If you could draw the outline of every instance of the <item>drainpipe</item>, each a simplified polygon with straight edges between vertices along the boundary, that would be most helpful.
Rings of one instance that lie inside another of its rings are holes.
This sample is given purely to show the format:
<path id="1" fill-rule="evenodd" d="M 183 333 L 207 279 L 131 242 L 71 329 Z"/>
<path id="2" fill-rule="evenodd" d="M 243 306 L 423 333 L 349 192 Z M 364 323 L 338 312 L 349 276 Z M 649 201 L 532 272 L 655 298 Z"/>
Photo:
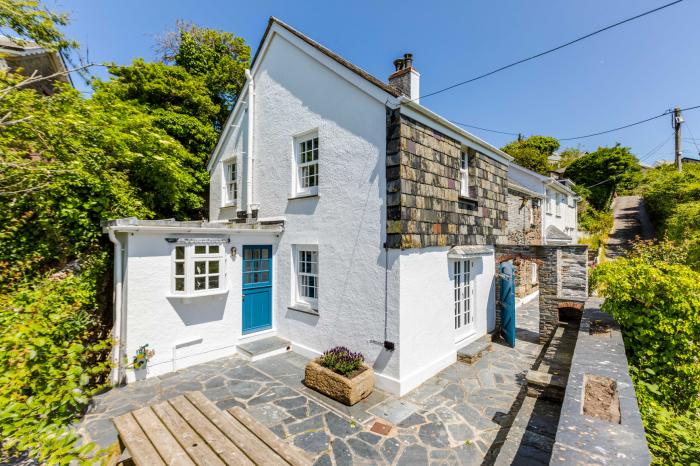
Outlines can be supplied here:
<path id="1" fill-rule="evenodd" d="M 113 386 L 118 385 L 123 379 L 123 363 L 122 365 L 123 343 L 122 338 L 124 334 L 123 315 L 123 255 L 124 247 L 121 241 L 117 237 L 114 230 L 111 227 L 108 231 L 109 238 L 114 245 L 114 298 L 113 302 L 114 306 L 113 315 L 113 338 L 116 343 L 112 355 L 112 361 L 114 365 L 111 375 L 111 381 Z"/>
<path id="2" fill-rule="evenodd" d="M 249 69 L 245 69 L 245 74 L 248 84 L 248 115 L 247 138 L 247 182 L 246 207 L 247 217 L 251 218 L 252 214 L 253 198 L 253 191 L 254 147 L 253 143 L 254 135 L 254 116 L 255 94 L 254 83 L 252 75 Z"/>

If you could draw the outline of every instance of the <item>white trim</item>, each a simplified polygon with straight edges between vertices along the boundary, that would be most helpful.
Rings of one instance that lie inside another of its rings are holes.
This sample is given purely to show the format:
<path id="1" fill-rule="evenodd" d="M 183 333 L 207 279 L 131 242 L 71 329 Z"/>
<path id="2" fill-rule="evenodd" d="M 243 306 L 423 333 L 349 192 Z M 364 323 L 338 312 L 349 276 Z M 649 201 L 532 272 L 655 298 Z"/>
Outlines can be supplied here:
<path id="1" fill-rule="evenodd" d="M 300 244 L 293 244 L 291 249 L 293 254 L 292 261 L 292 295 L 290 300 L 291 306 L 300 305 L 309 307 L 317 312 L 319 307 L 318 302 L 320 274 L 320 257 L 318 245 Z M 316 279 L 314 288 L 316 289 L 316 298 L 309 298 L 300 295 L 299 272 L 299 251 L 310 251 L 316 253 Z"/>
<path id="2" fill-rule="evenodd" d="M 321 149 L 321 144 L 318 127 L 310 130 L 294 135 L 292 139 L 293 143 L 293 150 L 291 159 L 292 163 L 292 189 L 290 198 L 313 196 L 318 195 L 320 180 L 320 161 L 322 156 Z M 301 150 L 300 145 L 308 141 L 312 141 L 316 139 L 317 149 L 317 158 L 314 162 L 301 163 Z M 311 166 L 316 165 L 316 186 L 301 187 L 302 178 L 300 169 L 304 166 Z"/>
<path id="3" fill-rule="evenodd" d="M 176 226 L 141 226 L 135 225 L 131 226 L 123 225 L 111 226 L 106 228 L 105 232 L 113 231 L 116 232 L 152 232 L 175 233 L 192 233 L 213 234 L 213 233 L 234 235 L 232 234 L 269 234 L 276 235 L 284 231 L 283 227 L 260 229 L 251 228 L 245 229 L 235 229 L 228 227 L 208 227 L 204 228 Z"/>

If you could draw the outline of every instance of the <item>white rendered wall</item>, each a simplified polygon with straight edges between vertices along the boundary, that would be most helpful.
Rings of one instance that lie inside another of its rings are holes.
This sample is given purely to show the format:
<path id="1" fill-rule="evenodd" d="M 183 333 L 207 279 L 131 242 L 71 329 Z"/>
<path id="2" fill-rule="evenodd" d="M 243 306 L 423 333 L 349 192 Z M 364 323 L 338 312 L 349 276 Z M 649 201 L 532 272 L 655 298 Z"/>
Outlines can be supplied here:
<path id="1" fill-rule="evenodd" d="M 233 354 L 241 336 L 241 301 L 242 293 L 241 284 L 242 266 L 240 253 L 244 244 L 271 244 L 273 248 L 273 278 L 277 272 L 274 257 L 276 238 L 274 234 L 241 235 L 237 234 L 226 236 L 231 242 L 225 244 L 226 254 L 225 268 L 228 293 L 222 295 L 194 297 L 188 300 L 178 297 L 171 297 L 171 276 L 172 272 L 171 253 L 174 244 L 166 242 L 165 237 L 191 237 L 222 238 L 221 235 L 173 234 L 139 232 L 128 235 L 126 274 L 126 354 L 130 363 L 137 349 L 146 343 L 156 353 L 145 369 L 127 371 L 128 381 L 158 375 Z M 236 247 L 238 252 L 236 259 L 232 258 L 230 252 L 232 247 Z M 185 344 L 173 354 L 173 349 L 180 344 Z M 273 331 L 276 326 L 273 312 Z M 273 286 L 273 303 L 275 290 Z"/>
<path id="2" fill-rule="evenodd" d="M 560 203 L 560 214 L 556 215 L 556 203 L 552 201 L 551 208 L 551 212 L 549 215 L 543 208 L 543 234 L 545 234 L 547 227 L 551 225 L 555 226 L 568 235 L 572 237 L 572 244 L 576 244 L 578 241 L 577 216 L 577 211 L 576 202 L 572 202 L 572 195 L 560 191 L 550 186 L 549 188 L 553 194 L 558 195 L 564 194 L 567 195 L 567 201 Z M 550 202 L 546 198 L 544 202 Z"/>
<path id="3" fill-rule="evenodd" d="M 273 307 L 280 335 L 292 341 L 296 350 L 313 356 L 335 345 L 345 345 L 353 350 L 362 352 L 378 374 L 377 383 L 379 387 L 395 391 L 399 374 L 399 349 L 393 352 L 384 351 L 380 343 L 386 339 L 398 343 L 398 327 L 397 306 L 387 302 L 388 314 L 385 319 L 385 287 L 398 289 L 398 272 L 389 264 L 389 273 L 385 273 L 385 192 L 386 115 L 384 103 L 371 97 L 297 48 L 281 36 L 275 36 L 255 71 L 254 178 L 254 199 L 260 204 L 259 217 L 285 217 L 285 227 L 277 253 L 278 270 L 275 281 L 276 299 Z M 287 308 L 292 302 L 292 247 L 295 243 L 318 245 L 320 274 L 319 281 L 318 317 Z M 312 130 L 318 130 L 320 152 L 318 197 L 291 200 L 294 136 Z M 222 160 L 236 150 L 232 141 L 226 141 Z M 216 212 L 211 217 L 220 219 L 226 216 Z M 212 171 L 220 172 L 220 162 Z"/>
<path id="4" fill-rule="evenodd" d="M 475 306 L 475 315 L 474 334 L 457 344 L 454 323 L 454 299 L 453 262 L 447 258 L 448 247 L 432 247 L 428 248 L 398 251 L 400 266 L 400 296 L 401 316 L 400 320 L 401 348 L 401 385 L 400 394 L 403 395 L 441 370 L 456 361 L 456 350 L 492 330 L 495 325 L 495 284 L 494 277 L 495 267 L 494 254 L 470 258 L 474 261 L 473 277 L 475 286 L 474 302 Z"/>

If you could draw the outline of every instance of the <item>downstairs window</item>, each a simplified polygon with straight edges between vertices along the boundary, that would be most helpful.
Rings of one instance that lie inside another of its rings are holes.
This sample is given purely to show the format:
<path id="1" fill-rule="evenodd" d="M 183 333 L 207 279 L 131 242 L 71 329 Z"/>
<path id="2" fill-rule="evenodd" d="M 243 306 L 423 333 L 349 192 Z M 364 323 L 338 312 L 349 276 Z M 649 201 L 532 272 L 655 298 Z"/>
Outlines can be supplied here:
<path id="1" fill-rule="evenodd" d="M 174 247 L 173 256 L 173 265 L 172 288 L 174 294 L 192 295 L 225 289 L 224 271 L 224 244 L 198 244 L 193 244 L 178 244 Z"/>

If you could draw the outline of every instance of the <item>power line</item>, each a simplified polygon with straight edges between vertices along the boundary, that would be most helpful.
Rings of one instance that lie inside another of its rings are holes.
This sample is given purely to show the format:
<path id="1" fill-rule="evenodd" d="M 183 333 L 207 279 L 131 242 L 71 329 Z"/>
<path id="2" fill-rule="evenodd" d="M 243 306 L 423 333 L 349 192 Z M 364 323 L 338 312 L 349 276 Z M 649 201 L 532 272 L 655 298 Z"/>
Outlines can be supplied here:
<path id="1" fill-rule="evenodd" d="M 638 159 L 640 163 L 660 150 L 674 135 L 674 133 L 670 133 L 672 134 L 662 142 L 658 144 L 642 157 Z M 592 188 L 601 185 L 610 181 L 618 175 L 615 175 L 595 184 L 589 186 L 585 186 L 585 188 Z"/>
<path id="2" fill-rule="evenodd" d="M 668 110 L 660 114 L 632 123 L 607 130 L 575 137 L 557 138 L 560 141 L 576 140 L 610 133 L 631 127 L 651 121 L 673 113 L 673 110 Z M 495 133 L 509 135 L 518 136 L 519 133 L 485 128 L 466 124 L 450 120 L 453 123 L 462 126 Z M 688 111 L 700 108 L 700 104 L 696 106 L 682 108 L 681 111 Z M 683 138 L 695 142 L 695 137 L 691 138 Z"/>
<path id="3" fill-rule="evenodd" d="M 586 138 L 600 135 L 605 134 L 624 129 L 648 122 L 662 117 L 673 113 L 673 110 L 667 110 L 661 114 L 632 123 L 611 129 L 581 136 L 572 137 L 564 138 L 557 138 L 561 141 L 573 140 Z M 700 105 L 681 109 L 681 111 L 687 111 L 696 109 L 700 107 Z"/>
<path id="4" fill-rule="evenodd" d="M 412 100 L 422 99 L 439 94 L 446 91 L 481 79 L 537 58 L 564 48 L 613 28 L 654 13 L 679 3 L 684 0 L 676 0 L 672 2 L 615 23 L 587 34 L 555 47 L 528 57 L 509 64 L 483 74 L 424 95 Z"/>
<path id="5" fill-rule="evenodd" d="M 449 120 L 453 123 L 457 125 L 469 128 L 472 128 L 484 131 L 501 134 L 508 135 L 518 136 L 518 133 L 511 132 L 498 130 L 489 129 L 458 122 L 457 121 Z"/>

